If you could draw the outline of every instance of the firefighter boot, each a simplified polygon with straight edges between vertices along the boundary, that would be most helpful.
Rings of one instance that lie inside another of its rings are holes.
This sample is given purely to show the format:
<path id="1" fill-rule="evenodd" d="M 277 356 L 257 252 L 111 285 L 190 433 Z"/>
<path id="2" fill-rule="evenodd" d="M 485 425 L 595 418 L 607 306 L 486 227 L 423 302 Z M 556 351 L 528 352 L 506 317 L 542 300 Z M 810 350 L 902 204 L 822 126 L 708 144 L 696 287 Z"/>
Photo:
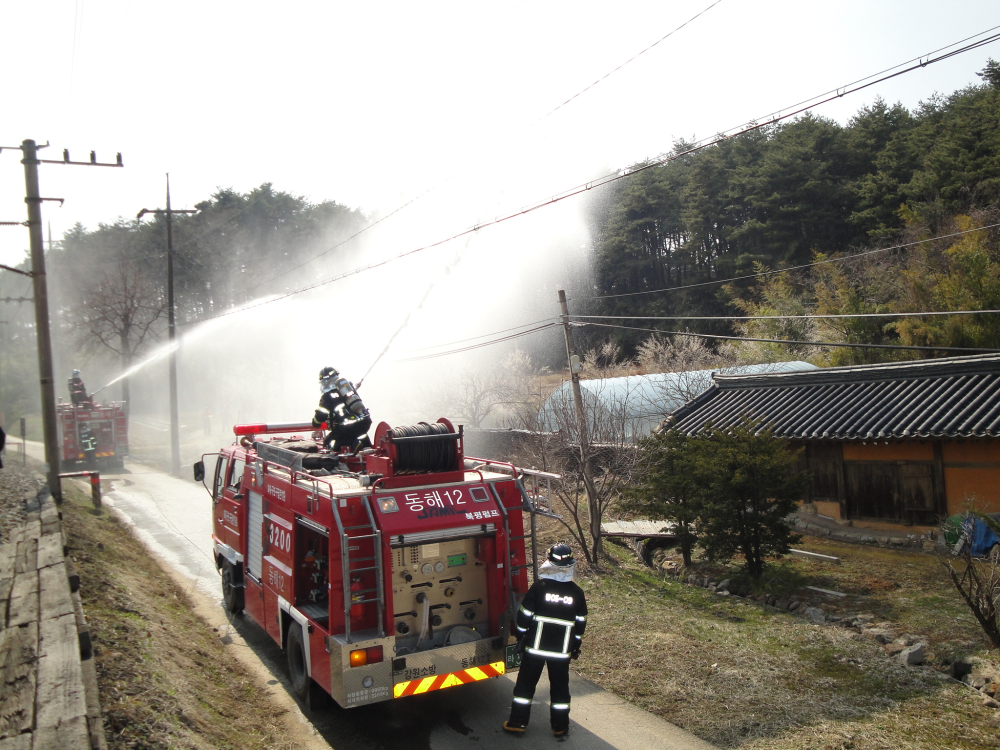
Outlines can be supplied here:
<path id="1" fill-rule="evenodd" d="M 520 736 L 523 736 L 525 729 L 525 725 L 519 725 L 508 720 L 503 723 L 502 727 L 504 731 L 513 734 Z"/>

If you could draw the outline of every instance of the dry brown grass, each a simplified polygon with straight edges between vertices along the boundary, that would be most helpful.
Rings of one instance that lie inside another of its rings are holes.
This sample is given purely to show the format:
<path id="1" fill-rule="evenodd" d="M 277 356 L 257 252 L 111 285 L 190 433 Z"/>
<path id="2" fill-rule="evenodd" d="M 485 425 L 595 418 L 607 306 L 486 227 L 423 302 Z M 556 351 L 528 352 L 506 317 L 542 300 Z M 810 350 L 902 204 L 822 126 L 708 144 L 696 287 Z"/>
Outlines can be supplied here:
<path id="1" fill-rule="evenodd" d="M 999 748 L 1000 712 L 984 707 L 982 697 L 929 667 L 906 668 L 887 657 L 880 645 L 844 627 L 813 625 L 796 616 L 660 578 L 637 562 L 630 551 L 611 546 L 614 562 L 601 574 L 589 573 L 581 578 L 592 610 L 583 656 L 577 663 L 580 673 L 611 691 L 721 747 L 761 750 L 904 748 Z M 838 573 L 822 568 L 829 589 L 853 581 L 867 593 L 853 599 L 853 610 L 901 617 L 905 629 L 934 637 L 947 636 L 946 644 L 977 637 L 966 612 L 956 618 L 951 595 L 941 581 L 940 564 L 932 557 L 842 545 L 845 560 Z M 928 618 L 929 600 L 946 599 L 942 615 Z M 978 642 L 965 644 L 965 652 L 982 650 Z M 816 563 L 803 561 L 806 574 Z M 833 545 L 824 545 L 827 554 L 836 554 Z"/>
<path id="2" fill-rule="evenodd" d="M 282 710 L 272 706 L 271 698 L 224 648 L 217 634 L 194 614 L 185 593 L 168 577 L 137 539 L 108 510 L 98 516 L 89 507 L 89 499 L 67 482 L 63 516 L 71 554 L 80 573 L 84 607 L 91 628 L 102 706 L 110 749 L 204 748 L 265 749 L 292 747 L 281 725 Z"/>

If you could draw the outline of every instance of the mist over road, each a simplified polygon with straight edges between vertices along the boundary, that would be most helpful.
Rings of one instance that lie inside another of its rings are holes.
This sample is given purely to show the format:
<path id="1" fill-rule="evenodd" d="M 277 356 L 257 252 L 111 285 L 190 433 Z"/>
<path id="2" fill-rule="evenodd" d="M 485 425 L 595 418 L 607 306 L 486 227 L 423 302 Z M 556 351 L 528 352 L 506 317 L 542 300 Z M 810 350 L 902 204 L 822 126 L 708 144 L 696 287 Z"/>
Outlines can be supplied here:
<path id="1" fill-rule="evenodd" d="M 571 671 L 572 714 L 570 736 L 556 740 L 548 728 L 548 685 L 544 675 L 539 684 L 531 723 L 525 737 L 517 738 L 502 733 L 501 724 L 507 718 L 514 680 L 507 676 L 454 689 L 441 690 L 419 696 L 346 710 L 331 703 L 322 710 L 307 713 L 306 718 L 325 741 L 338 750 L 455 750 L 505 748 L 548 748 L 557 742 L 568 742 L 581 750 L 710 750 L 713 746 L 663 720 L 631 706 Z M 202 486 L 190 480 L 176 478 L 140 463 L 126 460 L 123 472 L 102 474 L 102 487 L 105 505 L 113 509 L 157 556 L 190 583 L 189 595 L 206 599 L 224 617 L 220 580 L 212 559 L 210 497 Z M 291 700 L 284 654 L 264 631 L 243 617 L 226 618 L 270 675 L 270 685 L 283 687 Z M 42 444 L 28 441 L 28 455 L 43 461 Z"/>

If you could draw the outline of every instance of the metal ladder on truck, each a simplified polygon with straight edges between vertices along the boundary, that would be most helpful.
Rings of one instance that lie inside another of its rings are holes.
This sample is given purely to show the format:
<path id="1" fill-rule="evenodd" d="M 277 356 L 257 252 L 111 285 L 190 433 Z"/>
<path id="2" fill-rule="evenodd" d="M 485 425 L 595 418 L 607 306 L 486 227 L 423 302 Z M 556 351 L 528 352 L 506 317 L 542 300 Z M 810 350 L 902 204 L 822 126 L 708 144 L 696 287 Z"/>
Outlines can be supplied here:
<path id="1" fill-rule="evenodd" d="M 341 540 L 341 559 L 344 600 L 344 638 L 346 643 L 351 643 L 351 621 L 350 610 L 353 605 L 377 602 L 379 637 L 385 637 L 384 620 L 384 611 L 385 607 L 383 562 L 381 552 L 381 531 L 376 527 L 374 516 L 367 500 L 362 503 L 367 517 L 367 523 L 351 526 L 344 526 L 340 516 L 339 509 L 334 502 L 333 514 Z M 375 587 L 354 591 L 350 589 L 351 576 L 374 570 L 376 582 Z M 351 543 L 357 543 L 368 539 L 372 540 L 373 556 L 351 556 Z M 349 531 L 359 531 L 363 533 L 349 535 Z M 355 564 L 362 564 L 362 567 L 351 567 Z"/>
<path id="2" fill-rule="evenodd" d="M 560 515 L 544 509 L 540 509 L 533 503 L 524 486 L 522 477 L 517 474 L 541 477 L 549 481 L 562 478 L 558 475 L 532 470 L 517 470 L 513 465 L 490 461 L 489 464 L 496 467 L 509 468 L 513 473 L 513 477 L 522 499 L 522 505 L 509 509 L 504 506 L 499 495 L 491 483 L 487 485 L 503 517 L 504 532 L 508 542 L 530 539 L 530 560 L 520 565 L 505 564 L 507 589 L 509 596 L 508 608 L 509 620 L 513 621 L 518 604 L 513 591 L 512 578 L 515 571 L 528 568 L 532 568 L 533 582 L 538 580 L 538 563 L 536 515 L 559 519 Z M 529 514 L 530 521 L 529 525 L 530 531 L 520 536 L 511 536 L 507 510 L 520 510 Z M 525 542 L 525 554 L 527 559 L 529 546 Z"/>

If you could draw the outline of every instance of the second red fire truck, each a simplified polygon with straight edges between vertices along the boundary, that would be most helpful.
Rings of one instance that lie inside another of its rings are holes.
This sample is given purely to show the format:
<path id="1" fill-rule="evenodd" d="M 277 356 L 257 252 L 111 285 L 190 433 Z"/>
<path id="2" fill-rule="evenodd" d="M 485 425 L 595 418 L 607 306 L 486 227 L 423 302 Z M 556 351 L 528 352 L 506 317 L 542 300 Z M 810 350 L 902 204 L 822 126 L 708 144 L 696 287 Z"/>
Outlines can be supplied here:
<path id="1" fill-rule="evenodd" d="M 226 607 L 233 613 L 244 612 L 285 649 L 293 688 L 299 698 L 310 703 L 323 691 L 347 708 L 414 695 L 500 676 L 521 663 L 509 633 L 518 603 L 530 585 L 528 570 L 535 567 L 534 531 L 536 510 L 523 482 L 527 473 L 508 463 L 464 457 L 462 431 L 443 418 L 436 423 L 393 428 L 384 422 L 377 427 L 372 447 L 353 454 L 328 452 L 309 424 L 241 425 L 234 428 L 238 441 L 195 464 L 195 479 L 205 482 L 213 501 L 213 541 Z"/>

